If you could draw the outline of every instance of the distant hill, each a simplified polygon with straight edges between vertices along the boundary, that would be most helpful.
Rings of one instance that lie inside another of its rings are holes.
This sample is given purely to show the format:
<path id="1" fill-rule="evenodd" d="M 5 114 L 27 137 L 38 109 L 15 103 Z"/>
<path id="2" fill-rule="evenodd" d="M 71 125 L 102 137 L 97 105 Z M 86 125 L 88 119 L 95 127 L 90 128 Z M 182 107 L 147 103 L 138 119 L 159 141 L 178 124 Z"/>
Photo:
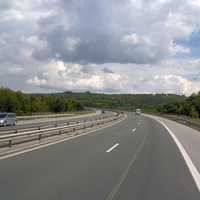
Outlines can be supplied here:
<path id="1" fill-rule="evenodd" d="M 61 93 L 41 94 L 26 94 L 21 92 L 17 92 L 10 90 L 6 88 L 0 88 L 0 111 L 15 112 L 18 114 L 27 114 L 37 112 L 63 112 L 81 110 L 85 107 L 90 107 L 110 109 L 119 109 L 124 110 L 133 111 L 137 108 L 141 108 L 143 111 L 158 112 L 172 112 L 176 113 L 180 106 L 179 105 L 183 106 L 183 102 L 187 102 L 187 97 L 173 94 L 106 94 L 92 93 L 88 91 L 83 93 L 76 93 L 69 91 Z M 197 98 L 194 96 L 189 99 Z M 185 105 L 190 106 L 190 103 Z M 187 107 L 182 107 L 185 109 Z M 194 112 L 194 110 L 191 111 Z"/>
<path id="2" fill-rule="evenodd" d="M 74 93 L 70 91 L 71 92 L 57 93 L 53 95 L 60 95 L 69 98 L 75 99 L 79 102 L 84 106 L 91 107 L 121 109 L 129 110 L 131 111 L 137 109 L 135 108 L 140 108 L 147 111 L 155 111 L 160 107 L 166 104 L 171 103 L 182 101 L 186 99 L 186 98 L 187 97 L 173 94 L 120 94 L 100 94 L 87 92 L 83 93 Z"/>

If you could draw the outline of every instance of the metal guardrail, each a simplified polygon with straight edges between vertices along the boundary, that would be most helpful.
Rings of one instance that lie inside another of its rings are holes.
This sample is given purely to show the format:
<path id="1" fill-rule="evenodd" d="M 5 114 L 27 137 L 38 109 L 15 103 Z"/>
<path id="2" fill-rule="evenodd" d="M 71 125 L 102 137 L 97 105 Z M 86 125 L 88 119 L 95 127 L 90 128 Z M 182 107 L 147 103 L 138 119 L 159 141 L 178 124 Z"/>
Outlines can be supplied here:
<path id="1" fill-rule="evenodd" d="M 60 121 L 60 122 L 58 121 L 54 123 L 53 121 L 51 124 L 46 124 L 37 126 L 31 127 L 20 127 L 22 128 L 13 127 L 12 129 L 8 130 L 0 130 L 0 134 L 2 135 L 4 134 L 17 133 L 26 132 L 24 131 L 40 130 L 53 127 L 57 127 L 67 125 L 71 125 L 85 122 L 90 121 L 94 121 L 100 119 L 105 119 L 111 116 L 104 116 L 102 117 L 97 117 L 89 119 L 86 120 L 86 119 L 68 122 L 64 121 L 66 122 Z"/>
<path id="2" fill-rule="evenodd" d="M 124 115 L 114 115 L 116 116 L 106 117 L 102 118 L 102 117 L 95 120 L 86 121 L 69 125 L 58 126 L 54 127 L 41 129 L 35 130 L 31 130 L 19 133 L 8 134 L 0 136 L 0 147 L 4 147 L 7 146 L 12 147 L 12 145 L 35 140 L 40 140 L 43 138 L 44 138 L 57 135 L 66 134 L 72 135 L 76 134 L 76 131 L 85 129 L 114 121 L 122 117 Z"/>

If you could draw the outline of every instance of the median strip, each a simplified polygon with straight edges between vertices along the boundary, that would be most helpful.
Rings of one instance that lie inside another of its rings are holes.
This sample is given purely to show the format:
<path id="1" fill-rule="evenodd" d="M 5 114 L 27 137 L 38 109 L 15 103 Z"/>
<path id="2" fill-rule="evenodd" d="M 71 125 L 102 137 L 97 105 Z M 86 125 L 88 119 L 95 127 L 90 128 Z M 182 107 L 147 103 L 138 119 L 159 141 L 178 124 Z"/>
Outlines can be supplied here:
<path id="1" fill-rule="evenodd" d="M 0 136 L 0 147 L 4 147 L 8 146 L 11 147 L 15 144 L 18 144 L 30 141 L 36 140 L 40 141 L 44 138 L 50 137 L 53 136 L 66 134 L 68 135 L 75 134 L 82 134 L 76 132 L 79 131 L 83 130 L 84 133 L 86 129 L 92 129 L 101 125 L 105 125 L 109 123 L 113 122 L 120 119 L 121 118 L 123 118 L 123 115 L 117 115 L 119 114 L 112 116 L 109 117 L 96 119 L 92 121 L 87 121 L 71 125 L 67 125 L 56 127 L 39 130 L 30 131 L 18 133 L 4 135 Z"/>
<path id="2" fill-rule="evenodd" d="M 110 148 L 106 151 L 108 153 L 115 149 L 119 144 L 120 143 L 116 143 L 115 145 Z"/>
<path id="3" fill-rule="evenodd" d="M 40 142 L 34 141 L 22 143 L 18 145 L 13 145 L 13 147 L 11 149 L 10 147 L 0 148 L 0 160 L 8 158 L 15 156 L 31 151 L 38 149 L 39 149 L 52 145 L 69 140 L 71 140 L 88 134 L 91 133 L 98 131 L 102 129 L 107 128 L 116 124 L 120 122 L 125 119 L 126 119 L 127 116 L 125 114 L 125 116 L 118 118 L 118 120 L 111 121 L 107 123 L 100 124 L 97 126 L 93 126 L 93 128 L 85 129 L 83 131 L 79 130 L 79 132 L 73 132 L 73 133 L 69 135 L 67 134 L 63 134 L 58 136 L 43 138 L 45 139 L 38 141 Z"/>

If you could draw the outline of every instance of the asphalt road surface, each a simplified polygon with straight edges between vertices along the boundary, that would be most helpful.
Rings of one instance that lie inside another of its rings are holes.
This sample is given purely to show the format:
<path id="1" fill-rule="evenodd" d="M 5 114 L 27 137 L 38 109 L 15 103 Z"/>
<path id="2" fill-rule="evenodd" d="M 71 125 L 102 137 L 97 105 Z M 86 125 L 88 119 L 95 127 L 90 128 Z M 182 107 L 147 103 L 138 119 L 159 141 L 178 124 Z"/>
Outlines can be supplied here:
<path id="1" fill-rule="evenodd" d="M 158 122 L 153 119 L 128 114 L 128 118 L 121 122 L 110 127 L 76 138 L 54 145 L 5 159 L 0 160 L 0 199 L 5 200 L 134 200 L 200 200 L 200 195 L 199 190 L 179 149 L 166 129 Z M 197 133 L 195 137 L 200 137 Z M 192 155 L 193 160 L 196 155 Z M 187 153 L 190 155 L 192 151 Z"/>

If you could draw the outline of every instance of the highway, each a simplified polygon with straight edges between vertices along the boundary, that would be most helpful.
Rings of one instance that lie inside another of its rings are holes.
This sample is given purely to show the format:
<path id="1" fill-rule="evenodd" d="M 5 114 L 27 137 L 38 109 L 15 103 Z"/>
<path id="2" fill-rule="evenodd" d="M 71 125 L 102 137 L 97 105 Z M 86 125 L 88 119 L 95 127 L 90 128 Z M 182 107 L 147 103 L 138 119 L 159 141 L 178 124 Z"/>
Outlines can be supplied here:
<path id="1" fill-rule="evenodd" d="M 18 121 L 17 126 L 12 126 L 0 127 L 0 133 L 1 135 L 1 131 L 6 131 L 18 129 L 35 128 L 33 127 L 47 126 L 52 124 L 70 122 L 75 122 L 73 121 L 92 119 L 96 117 L 103 116 L 110 116 L 114 113 L 110 112 L 106 112 L 105 114 L 101 114 L 101 112 L 100 111 L 96 111 L 96 113 L 87 114 L 83 115 L 72 116 L 66 117 L 46 118 L 39 119 L 23 120 Z"/>
<path id="2" fill-rule="evenodd" d="M 144 116 L 136 116 L 132 113 L 127 113 L 128 117 L 121 122 L 112 126 L 72 139 L 59 143 L 4 159 L 0 159 L 0 199 L 5 200 L 92 200 L 177 200 L 200 200 L 200 195 L 198 184 L 198 178 L 195 180 L 180 150 L 166 128 L 160 123 L 154 119 Z M 199 155 L 200 137 L 199 132 L 194 132 L 190 129 L 169 120 L 164 122 L 173 132 L 186 150 L 196 168 L 200 169 L 200 160 Z"/>

